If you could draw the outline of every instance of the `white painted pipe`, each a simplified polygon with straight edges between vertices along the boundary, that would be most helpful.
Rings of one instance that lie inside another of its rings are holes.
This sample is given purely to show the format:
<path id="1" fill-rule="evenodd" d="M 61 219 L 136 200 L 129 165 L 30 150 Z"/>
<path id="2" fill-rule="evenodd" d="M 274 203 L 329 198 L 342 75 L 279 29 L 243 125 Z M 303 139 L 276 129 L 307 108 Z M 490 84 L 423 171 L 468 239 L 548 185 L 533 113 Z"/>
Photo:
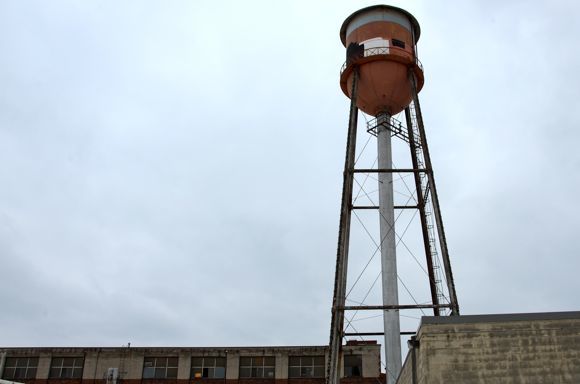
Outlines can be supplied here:
<path id="1" fill-rule="evenodd" d="M 378 173 L 379 185 L 379 201 L 380 223 L 381 253 L 382 283 L 383 305 L 398 305 L 398 285 L 397 276 L 396 245 L 394 205 L 393 172 Z M 386 369 L 386 377 L 387 383 L 395 383 L 402 366 L 399 310 L 385 310 L 383 315 L 384 321 L 384 329 Z M 392 169 L 391 132 L 380 123 L 390 123 L 390 115 L 380 113 L 377 117 L 378 128 L 377 132 L 378 152 L 378 169 Z"/>

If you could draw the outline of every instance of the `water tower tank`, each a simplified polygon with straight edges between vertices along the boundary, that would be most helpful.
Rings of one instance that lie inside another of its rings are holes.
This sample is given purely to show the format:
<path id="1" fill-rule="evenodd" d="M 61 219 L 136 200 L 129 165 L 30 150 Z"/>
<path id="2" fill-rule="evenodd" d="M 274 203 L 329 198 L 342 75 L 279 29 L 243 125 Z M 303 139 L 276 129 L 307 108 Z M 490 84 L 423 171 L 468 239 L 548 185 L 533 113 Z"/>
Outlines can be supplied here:
<path id="1" fill-rule="evenodd" d="M 359 10 L 348 17 L 341 27 L 340 36 L 347 53 L 346 62 L 341 71 L 340 84 L 344 93 L 350 98 L 354 71 L 358 67 L 359 75 L 357 90 L 357 107 L 366 113 L 375 116 L 382 113 L 392 116 L 402 111 L 412 100 L 412 84 L 409 76 L 414 74 L 417 92 L 422 88 L 424 80 L 422 68 L 417 58 L 415 46 L 420 34 L 420 28 L 416 19 L 408 12 L 400 8 L 384 5 L 376 5 Z"/>

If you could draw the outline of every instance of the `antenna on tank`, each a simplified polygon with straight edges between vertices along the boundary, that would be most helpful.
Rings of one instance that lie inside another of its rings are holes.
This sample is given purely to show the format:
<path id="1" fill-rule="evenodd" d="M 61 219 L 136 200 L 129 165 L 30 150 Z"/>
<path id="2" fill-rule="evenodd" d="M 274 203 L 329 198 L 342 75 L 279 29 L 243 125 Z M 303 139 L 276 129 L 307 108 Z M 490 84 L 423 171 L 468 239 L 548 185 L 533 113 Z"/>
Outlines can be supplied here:
<path id="1" fill-rule="evenodd" d="M 421 32 L 417 21 L 407 10 L 385 5 L 376 5 L 356 11 L 345 20 L 340 30 L 340 38 L 346 49 L 346 60 L 340 71 L 340 86 L 345 95 L 351 99 L 349 116 L 337 253 L 327 375 L 327 384 L 338 384 L 341 376 L 342 346 L 344 336 L 384 335 L 387 383 L 394 383 L 401 369 L 401 344 L 400 311 L 410 309 L 431 309 L 434 315 L 460 315 L 431 161 L 426 138 L 418 95 L 424 84 L 423 68 L 417 56 L 416 44 Z M 352 212 L 361 209 L 378 211 L 380 238 L 382 305 L 346 305 L 349 246 Z M 431 303 L 399 304 L 399 284 L 397 269 L 397 234 L 395 230 L 395 211 L 413 209 L 418 211 Z M 377 138 L 377 168 L 355 169 L 356 140 L 359 110 L 374 117 L 367 125 L 367 131 Z M 344 332 L 345 311 L 382 311 L 384 332 Z M 375 175 L 378 180 L 378 204 L 369 206 L 356 205 L 353 196 L 355 174 Z M 395 205 L 393 175 L 412 175 L 414 187 L 415 204 Z M 393 165 L 392 137 L 408 144 L 412 167 L 397 170 Z M 393 117 L 403 111 L 405 116 L 405 127 Z M 443 275 L 438 269 L 439 253 L 443 263 Z"/>

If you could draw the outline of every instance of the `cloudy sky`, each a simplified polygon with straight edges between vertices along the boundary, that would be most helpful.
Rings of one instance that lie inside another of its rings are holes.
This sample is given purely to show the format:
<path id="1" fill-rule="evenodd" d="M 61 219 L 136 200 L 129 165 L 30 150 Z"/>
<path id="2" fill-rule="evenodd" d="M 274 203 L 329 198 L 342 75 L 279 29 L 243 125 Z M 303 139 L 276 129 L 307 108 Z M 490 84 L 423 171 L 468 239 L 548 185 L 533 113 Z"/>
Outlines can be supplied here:
<path id="1" fill-rule="evenodd" d="M 337 76 L 345 54 L 337 33 L 345 17 L 370 1 L 92 1 L 2 1 L 0 12 L 0 346 L 158 346 L 265 345 L 327 344 L 328 339 L 349 100 L 340 91 Z M 419 52 L 427 81 L 420 95 L 438 186 L 462 314 L 579 310 L 580 306 L 580 254 L 575 243 L 579 238 L 580 96 L 577 1 L 393 1 L 416 16 L 422 27 Z M 362 117 L 360 143 L 366 142 Z M 419 272 L 408 284 L 425 279 Z"/>

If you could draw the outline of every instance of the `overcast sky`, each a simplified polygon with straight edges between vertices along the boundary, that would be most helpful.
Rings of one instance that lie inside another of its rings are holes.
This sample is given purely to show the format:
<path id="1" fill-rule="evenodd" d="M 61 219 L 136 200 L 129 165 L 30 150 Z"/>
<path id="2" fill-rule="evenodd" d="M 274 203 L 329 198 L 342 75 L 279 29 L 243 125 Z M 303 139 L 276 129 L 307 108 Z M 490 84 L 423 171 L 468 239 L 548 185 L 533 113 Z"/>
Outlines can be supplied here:
<path id="1" fill-rule="evenodd" d="M 182 346 L 327 344 L 328 340 L 349 101 L 339 88 L 338 74 L 345 55 L 337 33 L 345 17 L 370 1 L 17 1 L 2 0 L 0 8 L 0 346 L 18 346 Z M 462 314 L 580 310 L 579 196 L 580 192 L 580 100 L 579 3 L 572 1 L 486 1 L 393 1 L 416 16 L 422 28 L 418 54 L 425 68 L 425 86 L 420 95 Z"/>

